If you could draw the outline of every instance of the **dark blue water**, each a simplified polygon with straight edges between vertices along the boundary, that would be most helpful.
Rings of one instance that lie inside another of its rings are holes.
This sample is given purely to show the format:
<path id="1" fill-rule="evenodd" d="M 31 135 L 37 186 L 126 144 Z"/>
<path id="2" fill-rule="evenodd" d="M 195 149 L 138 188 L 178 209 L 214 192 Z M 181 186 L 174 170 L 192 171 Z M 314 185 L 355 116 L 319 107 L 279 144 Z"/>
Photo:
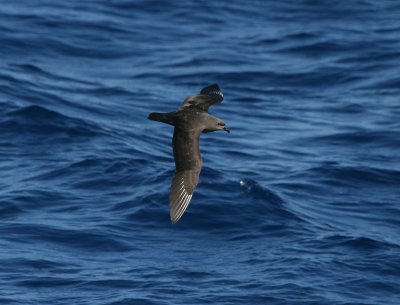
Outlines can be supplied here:
<path id="1" fill-rule="evenodd" d="M 400 5 L 398 1 L 380 0 L 332 1 L 80 1 L 0 1 L 0 304 L 99 304 L 329 304 L 400 305 Z M 176 226 L 169 224 L 168 193 L 174 169 L 171 145 L 172 127 L 147 120 L 148 112 L 174 111 L 185 97 L 212 83 L 218 83 L 225 94 L 225 102 L 210 109 L 211 113 L 223 119 L 233 131 L 229 134 L 215 133 L 203 135 L 201 144 L 204 166 L 199 185 L 188 210 Z"/>

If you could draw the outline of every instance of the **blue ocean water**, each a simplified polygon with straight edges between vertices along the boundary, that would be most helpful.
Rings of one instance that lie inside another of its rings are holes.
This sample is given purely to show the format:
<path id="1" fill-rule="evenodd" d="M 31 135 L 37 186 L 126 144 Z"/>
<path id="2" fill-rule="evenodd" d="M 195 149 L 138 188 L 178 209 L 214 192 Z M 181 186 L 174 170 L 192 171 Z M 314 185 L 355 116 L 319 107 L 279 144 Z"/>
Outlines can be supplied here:
<path id="1" fill-rule="evenodd" d="M 400 2 L 387 0 L 255 1 L 21 1 L 0 1 L 0 218 L 0 304 L 86 304 L 90 305 L 167 304 L 330 304 L 351 305 L 400 304 Z M 168 206 L 168 192 L 174 169 L 171 145 L 172 127 L 147 120 L 147 113 L 174 111 L 185 97 L 212 83 L 218 83 L 225 94 L 225 101 L 209 111 L 224 120 L 233 132 L 203 134 L 201 147 L 204 165 L 199 185 L 188 210 L 177 225 L 170 225 Z"/>

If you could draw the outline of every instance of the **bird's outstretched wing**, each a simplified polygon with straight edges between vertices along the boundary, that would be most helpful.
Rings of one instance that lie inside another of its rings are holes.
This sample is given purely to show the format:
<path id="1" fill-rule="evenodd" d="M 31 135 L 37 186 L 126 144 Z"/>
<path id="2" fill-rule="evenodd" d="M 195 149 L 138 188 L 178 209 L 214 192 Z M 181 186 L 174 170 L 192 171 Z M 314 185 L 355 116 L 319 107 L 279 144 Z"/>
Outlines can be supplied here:
<path id="1" fill-rule="evenodd" d="M 171 185 L 170 196 L 170 212 L 171 220 L 173 224 L 177 223 L 182 216 L 188 206 L 190 202 L 199 179 L 200 169 L 190 169 L 176 172 Z"/>
<path id="2" fill-rule="evenodd" d="M 198 182 L 201 169 L 202 163 L 199 147 L 199 139 L 201 131 L 189 130 L 190 131 L 179 129 L 181 128 L 175 126 L 173 140 L 173 147 L 176 170 L 175 175 L 172 181 L 170 192 L 170 214 L 172 223 L 176 223 L 181 217 L 185 211 L 192 197 Z"/>
<path id="3" fill-rule="evenodd" d="M 183 109 L 187 107 L 195 108 L 201 110 L 205 111 L 207 112 L 210 106 L 217 103 L 221 103 L 223 100 L 223 94 L 218 85 L 217 84 L 213 84 L 202 89 L 200 93 L 196 95 L 190 96 L 184 100 L 179 109 Z"/>

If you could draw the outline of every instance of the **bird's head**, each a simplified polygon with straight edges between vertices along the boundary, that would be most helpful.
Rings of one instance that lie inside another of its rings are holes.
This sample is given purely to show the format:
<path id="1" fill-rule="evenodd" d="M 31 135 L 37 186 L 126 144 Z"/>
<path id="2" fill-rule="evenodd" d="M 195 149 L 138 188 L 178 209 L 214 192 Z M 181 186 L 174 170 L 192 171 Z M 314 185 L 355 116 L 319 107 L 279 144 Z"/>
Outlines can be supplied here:
<path id="1" fill-rule="evenodd" d="M 203 131 L 204 132 L 209 132 L 221 130 L 229 133 L 230 131 L 226 125 L 223 121 L 215 117 L 211 116 L 210 115 L 207 121 L 206 120 L 206 125 Z"/>
<path id="2" fill-rule="evenodd" d="M 230 130 L 229 129 L 223 121 L 219 121 L 218 123 L 217 121 L 217 130 L 222 130 L 228 133 L 230 133 Z"/>

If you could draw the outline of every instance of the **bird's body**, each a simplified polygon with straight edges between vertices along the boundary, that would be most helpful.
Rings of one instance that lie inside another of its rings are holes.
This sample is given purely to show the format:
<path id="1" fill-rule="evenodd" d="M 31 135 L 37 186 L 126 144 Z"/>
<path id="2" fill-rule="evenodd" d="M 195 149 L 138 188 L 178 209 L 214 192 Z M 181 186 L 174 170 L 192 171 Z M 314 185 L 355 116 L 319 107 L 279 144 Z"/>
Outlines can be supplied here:
<path id="1" fill-rule="evenodd" d="M 172 144 L 173 148 L 176 171 L 171 185 L 170 194 L 170 210 L 171 220 L 174 224 L 179 220 L 185 211 L 192 197 L 198 182 L 202 164 L 202 160 L 199 147 L 199 141 L 201 133 L 219 130 L 229 131 L 226 127 L 224 122 L 217 118 L 208 114 L 208 108 L 213 104 L 222 102 L 223 95 L 217 84 L 202 88 L 200 94 L 188 97 L 176 112 L 164 113 L 151 113 L 148 118 L 175 126 Z"/>

